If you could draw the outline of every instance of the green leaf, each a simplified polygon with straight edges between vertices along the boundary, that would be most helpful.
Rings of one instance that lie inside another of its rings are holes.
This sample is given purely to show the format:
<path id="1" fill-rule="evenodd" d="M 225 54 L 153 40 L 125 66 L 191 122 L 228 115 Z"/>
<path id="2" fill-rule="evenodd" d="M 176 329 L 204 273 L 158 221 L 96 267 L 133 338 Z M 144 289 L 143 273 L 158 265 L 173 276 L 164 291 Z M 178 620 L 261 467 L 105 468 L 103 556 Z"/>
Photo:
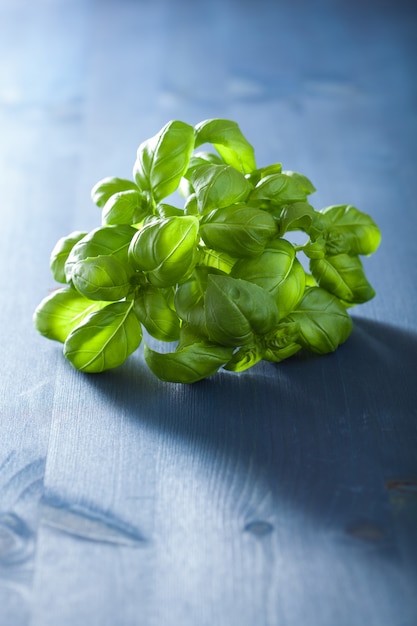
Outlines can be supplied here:
<path id="1" fill-rule="evenodd" d="M 258 285 L 243 280 L 221 275 L 209 275 L 205 298 L 206 325 L 210 339 L 215 342 L 227 346 L 240 346 L 254 343 L 255 336 L 267 334 L 278 322 L 278 311 L 272 296 Z"/>
<path id="2" fill-rule="evenodd" d="M 305 284 L 305 272 L 297 259 L 294 247 L 287 241 L 283 239 L 276 239 L 269 243 L 262 254 L 255 258 L 238 260 L 231 271 L 232 277 L 246 280 L 263 288 L 273 296 L 278 308 L 280 317 L 284 316 L 292 310 L 300 300 L 304 292 Z"/>
<path id="3" fill-rule="evenodd" d="M 379 229 L 370 216 L 362 212 L 350 205 L 339 205 L 325 208 L 322 212 L 327 223 L 327 227 L 325 233 L 328 254 L 335 254 L 346 253 L 352 255 L 368 255 L 376 251 L 381 241 L 381 234 Z"/>
<path id="4" fill-rule="evenodd" d="M 204 301 L 209 277 L 213 270 L 205 267 L 196 267 L 188 279 L 177 286 L 174 300 L 176 310 L 180 318 L 190 327 L 194 328 L 197 333 L 201 336 L 206 336 L 207 332 L 205 316 L 205 310 Z"/>
<path id="5" fill-rule="evenodd" d="M 243 204 L 236 204 L 225 208 L 213 210 L 200 221 L 200 234 L 205 243 L 211 248 L 225 252 L 233 256 L 240 257 L 255 256 L 262 252 L 266 244 L 277 232 L 277 226 L 273 217 L 264 211 L 248 207 Z"/>
<path id="6" fill-rule="evenodd" d="M 188 273 L 191 272 L 197 260 L 197 248 L 199 223 L 197 218 L 193 216 L 185 216 L 179 217 L 175 216 L 165 219 L 157 218 L 141 229 L 132 240 L 129 250 L 129 257 L 134 267 L 147 272 L 148 280 L 154 285 L 159 287 L 173 285 L 185 279 Z"/>
<path id="7" fill-rule="evenodd" d="M 337 298 L 323 289 L 314 287 L 307 289 L 298 307 L 285 318 L 284 322 L 297 324 L 298 330 L 298 341 L 303 347 L 320 354 L 325 354 L 333 351 L 348 338 L 352 330 L 352 321 L 345 308 Z"/>
<path id="8" fill-rule="evenodd" d="M 319 215 L 309 203 L 302 201 L 283 206 L 279 218 L 279 232 L 281 236 L 289 231 L 296 231 L 301 230 L 307 233 L 310 233 L 311 227 L 317 220 L 317 216 Z"/>
<path id="9" fill-rule="evenodd" d="M 92 301 L 84 297 L 72 287 L 66 287 L 55 291 L 51 294 L 43 299 L 35 310 L 33 318 L 34 325 L 40 334 L 52 340 L 58 341 L 63 343 L 71 331 L 82 322 L 87 315 L 108 305 L 108 302 Z"/>
<path id="10" fill-rule="evenodd" d="M 161 131 L 151 138 L 142 143 L 139 147 L 133 173 L 136 182 L 140 189 L 150 192 L 155 202 L 157 203 L 175 191 L 187 169 L 194 146 L 194 128 L 181 121 L 171 121 L 163 127 Z"/>
<path id="11" fill-rule="evenodd" d="M 79 293 L 92 300 L 116 301 L 126 297 L 131 289 L 130 279 L 134 271 L 127 271 L 126 266 L 116 257 L 109 255 L 100 255 L 96 257 L 89 257 L 78 262 L 73 266 L 71 277 L 72 283 Z"/>
<path id="12" fill-rule="evenodd" d="M 319 286 L 329 291 L 343 301 L 350 304 L 356 304 L 365 302 L 373 298 L 375 294 L 374 290 L 367 280 L 364 271 L 361 261 L 357 256 L 351 256 L 347 254 L 341 254 L 321 259 L 310 259 L 310 269 Z"/>
<path id="13" fill-rule="evenodd" d="M 150 335 L 159 340 L 169 342 L 178 340 L 180 332 L 180 321 L 177 314 L 170 306 L 163 290 L 150 285 L 147 285 L 139 290 L 134 302 L 134 309 L 138 318 Z"/>
<path id="14" fill-rule="evenodd" d="M 109 225 L 126 224 L 130 225 L 140 223 L 150 212 L 150 208 L 146 196 L 137 189 L 133 190 L 122 191 L 112 195 L 103 207 L 102 218 L 103 225 Z"/>
<path id="15" fill-rule="evenodd" d="M 99 208 L 103 208 L 106 203 L 112 195 L 122 191 L 133 190 L 137 191 L 138 189 L 137 185 L 132 181 L 116 177 L 106 177 L 95 184 L 91 191 L 91 197 L 93 201 Z"/>
<path id="16" fill-rule="evenodd" d="M 196 133 L 195 148 L 205 143 L 211 143 L 220 155 L 225 163 L 244 173 L 249 173 L 256 168 L 254 150 L 252 146 L 243 135 L 237 123 L 233 121 L 222 119 L 208 119 L 196 125 Z"/>
<path id="17" fill-rule="evenodd" d="M 299 341 L 299 337 L 298 324 L 290 321 L 282 323 L 266 337 L 264 343 L 263 358 L 268 361 L 276 362 L 280 362 L 296 354 L 302 347 Z"/>
<path id="18" fill-rule="evenodd" d="M 244 200 L 247 196 L 251 188 L 250 184 L 242 174 L 232 167 L 227 165 L 203 165 L 193 170 L 191 177 L 191 182 L 196 194 L 197 204 L 200 214 L 204 214 L 213 209 L 223 208 L 240 201 Z"/>
<path id="19" fill-rule="evenodd" d="M 275 163 L 270 165 L 257 169 L 248 174 L 247 178 L 254 187 L 258 184 L 261 179 L 273 174 L 282 173 L 282 163 Z"/>
<path id="20" fill-rule="evenodd" d="M 250 194 L 248 200 L 251 203 L 255 203 L 267 207 L 269 202 L 277 206 L 282 206 L 290 202 L 296 202 L 305 201 L 307 196 L 315 191 L 315 189 L 310 180 L 305 175 L 290 171 L 285 171 L 281 173 L 271 174 L 262 178 Z"/>
<path id="21" fill-rule="evenodd" d="M 86 236 L 87 232 L 75 231 L 68 235 L 59 239 L 52 251 L 50 259 L 50 266 L 54 279 L 58 282 L 63 283 L 67 282 L 65 271 L 65 264 L 70 253 L 75 244 Z"/>
<path id="22" fill-rule="evenodd" d="M 65 272 L 68 283 L 71 280 L 74 267 L 77 263 L 90 257 L 94 257 L 102 255 L 107 256 L 111 255 L 118 258 L 124 264 L 128 265 L 128 248 L 133 237 L 138 230 L 128 225 L 112 225 L 110 226 L 100 227 L 93 230 L 74 245 L 69 255 L 65 265 Z"/>
<path id="23" fill-rule="evenodd" d="M 259 362 L 262 358 L 262 353 L 256 345 L 251 346 L 245 346 L 239 349 L 235 352 L 230 360 L 224 365 L 224 369 L 235 372 L 240 372 L 245 371 Z"/>
<path id="24" fill-rule="evenodd" d="M 146 344 L 144 348 L 144 356 L 147 364 L 153 373 L 163 381 L 181 383 L 193 383 L 199 381 L 216 373 L 220 367 L 230 359 L 233 349 L 217 345 L 202 341 L 197 343 L 190 344 L 171 353 L 160 353 L 150 349 Z"/>
<path id="25" fill-rule="evenodd" d="M 81 324 L 71 331 L 64 344 L 64 355 L 76 369 L 89 373 L 96 373 L 117 367 L 123 363 L 140 345 L 142 337 L 141 325 L 133 310 L 133 300 L 113 303 L 98 311 L 92 313 L 85 318 Z"/>

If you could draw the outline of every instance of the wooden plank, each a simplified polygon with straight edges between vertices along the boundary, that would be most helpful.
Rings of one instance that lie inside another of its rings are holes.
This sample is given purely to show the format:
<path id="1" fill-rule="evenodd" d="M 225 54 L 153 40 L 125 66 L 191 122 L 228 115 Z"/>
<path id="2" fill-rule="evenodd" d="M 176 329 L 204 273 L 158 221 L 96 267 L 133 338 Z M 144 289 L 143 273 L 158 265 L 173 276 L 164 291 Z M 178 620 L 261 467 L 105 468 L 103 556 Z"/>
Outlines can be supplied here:
<path id="1" fill-rule="evenodd" d="M 17 214 L 7 213 L 0 248 L 8 264 L 0 266 L 2 291 L 1 330 L 6 352 L 2 365 L 2 430 L 0 488 L 3 528 L 13 529 L 14 544 L 0 535 L 1 584 L 0 615 L 6 623 L 39 626 L 80 624 L 99 625 L 267 626 L 309 624 L 320 626 L 410 626 L 416 621 L 416 413 L 415 358 L 417 352 L 414 281 L 417 274 L 412 259 L 416 215 L 409 209 L 415 130 L 410 87 L 415 65 L 409 3 L 379 4 L 376 12 L 365 3 L 303 3 L 181 2 L 44 2 L 36 0 L 24 23 L 29 47 L 8 48 L 26 90 L 26 113 L 1 109 L 2 125 L 11 123 L 6 149 L 0 149 L 0 175 Z M 74 228 L 93 228 L 100 220 L 87 195 L 94 181 L 109 174 L 129 176 L 137 145 L 174 117 L 193 123 L 214 115 L 235 118 L 257 149 L 260 163 L 284 160 L 286 168 L 303 170 L 317 185 L 321 203 L 352 202 L 373 214 L 383 229 L 384 249 L 367 262 L 367 271 L 378 290 L 378 298 L 355 312 L 355 332 L 346 345 L 329 357 L 298 357 L 280 365 L 262 364 L 242 375 L 224 373 L 190 387 L 160 383 L 145 368 L 141 351 L 116 371 L 97 376 L 80 375 L 62 359 L 59 347 L 33 335 L 28 314 L 51 283 L 45 259 L 57 238 Z M 18 11 L 6 2 L 3 24 L 15 23 Z M 16 296 L 15 283 L 25 275 L 25 288 Z M 34 78 L 37 66 L 49 67 L 38 82 Z M 25 237 L 26 247 L 15 250 L 18 237 Z M 406 218 L 398 221 L 399 198 Z M 10 343 L 9 327 L 17 339 Z"/>
<path id="2" fill-rule="evenodd" d="M 54 285 L 49 272 L 48 256 L 56 240 L 71 223 L 75 180 L 77 174 L 76 147 L 81 128 L 79 82 L 82 78 L 80 41 L 73 38 L 74 29 L 81 37 L 85 11 L 65 11 L 46 2 L 29 3 L 16 1 L 0 3 L 0 187 L 1 191 L 0 266 L 0 340 L 2 348 L 0 369 L 0 623 L 18 626 L 27 624 L 30 618 L 30 602 L 36 550 L 39 509 L 49 437 L 57 360 L 58 355 L 33 330 L 32 313 L 39 301 Z M 62 29 L 63 21 L 67 23 L 68 31 Z"/>

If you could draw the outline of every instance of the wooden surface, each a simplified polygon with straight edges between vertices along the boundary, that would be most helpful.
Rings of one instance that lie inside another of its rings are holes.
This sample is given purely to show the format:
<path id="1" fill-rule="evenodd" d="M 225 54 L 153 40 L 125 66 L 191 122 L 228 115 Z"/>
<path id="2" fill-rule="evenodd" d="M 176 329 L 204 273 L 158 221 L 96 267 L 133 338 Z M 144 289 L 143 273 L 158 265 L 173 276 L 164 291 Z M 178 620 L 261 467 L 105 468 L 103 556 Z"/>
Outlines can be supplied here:
<path id="1" fill-rule="evenodd" d="M 417 293 L 415 175 L 417 160 L 416 72 L 416 13 L 412 2 L 217 0 L 204 2 L 181 0 L 0 0 L 0 625 L 11 626 L 414 626 L 417 622 Z M 255 148 L 259 165 L 277 161 L 312 178 L 318 190 L 312 199 L 315 207 L 348 202 L 371 214 L 383 230 L 383 244 L 375 256 L 365 260 L 366 271 L 378 297 L 354 311 L 355 333 L 333 356 L 293 359 L 280 365 L 260 364 L 242 376 L 225 372 L 193 386 L 163 384 L 145 369 L 140 351 L 118 370 L 98 376 L 81 375 L 63 360 L 60 346 L 38 336 L 32 326 L 32 310 L 54 286 L 48 267 L 49 254 L 57 239 L 73 230 L 97 227 L 100 215 L 89 199 L 90 187 L 106 175 L 130 176 L 137 146 L 172 118 L 194 124 L 211 116 L 235 119 Z"/>

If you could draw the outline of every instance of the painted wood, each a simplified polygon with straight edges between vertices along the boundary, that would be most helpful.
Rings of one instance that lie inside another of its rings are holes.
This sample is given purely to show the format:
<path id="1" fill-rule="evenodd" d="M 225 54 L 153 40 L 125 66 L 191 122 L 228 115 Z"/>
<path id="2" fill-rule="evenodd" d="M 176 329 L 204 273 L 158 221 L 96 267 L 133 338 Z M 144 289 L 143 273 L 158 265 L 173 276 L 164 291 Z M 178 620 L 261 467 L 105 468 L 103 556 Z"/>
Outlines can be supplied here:
<path id="1" fill-rule="evenodd" d="M 315 3 L 221 0 L 211 2 L 108 0 L 1 0 L 0 5 L 0 218 L 0 326 L 2 353 L 0 364 L 0 620 L 1 626 L 133 625 L 156 626 L 299 626 L 411 626 L 417 621 L 416 578 L 417 391 L 415 369 L 417 351 L 414 177 L 416 158 L 415 76 L 415 11 L 412 3 L 321 1 Z M 235 118 L 255 147 L 259 164 L 279 161 L 308 175 L 319 189 L 313 200 L 316 207 L 349 202 L 372 214 L 384 233 L 382 249 L 364 264 L 378 297 L 354 311 L 355 333 L 335 354 L 324 357 L 297 357 L 280 365 L 260 364 L 243 375 L 225 373 L 191 386 L 163 384 L 145 368 L 141 350 L 119 369 L 99 376 L 79 374 L 64 361 L 59 346 L 36 336 L 30 319 L 37 302 L 53 287 L 48 267 L 49 253 L 57 239 L 71 230 L 96 227 L 99 215 L 89 199 L 90 186 L 106 175 L 129 176 L 139 142 L 157 132 L 167 120 L 177 118 L 193 124 L 209 117 Z"/>

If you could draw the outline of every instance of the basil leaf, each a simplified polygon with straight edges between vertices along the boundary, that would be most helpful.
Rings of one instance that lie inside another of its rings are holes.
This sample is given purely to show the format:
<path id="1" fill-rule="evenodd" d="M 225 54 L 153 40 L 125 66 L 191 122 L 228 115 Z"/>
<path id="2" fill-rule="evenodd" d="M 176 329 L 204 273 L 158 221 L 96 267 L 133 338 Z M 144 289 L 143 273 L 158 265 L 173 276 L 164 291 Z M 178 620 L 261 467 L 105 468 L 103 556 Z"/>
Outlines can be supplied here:
<path id="1" fill-rule="evenodd" d="M 314 352 L 321 354 L 332 352 L 347 339 L 352 330 L 352 321 L 345 308 L 336 297 L 321 288 L 315 287 L 307 289 L 298 307 L 283 320 L 287 323 L 291 322 L 298 325 L 298 342 L 304 347 Z"/>
<path id="2" fill-rule="evenodd" d="M 263 356 L 264 360 L 275 362 L 280 362 L 296 354 L 302 347 L 299 341 L 299 331 L 298 324 L 290 321 L 282 323 L 271 333 L 265 338 Z"/>
<path id="3" fill-rule="evenodd" d="M 100 255 L 96 257 L 89 257 L 76 263 L 73 268 L 71 277 L 72 283 L 79 293 L 92 300 L 116 301 L 126 297 L 131 289 L 130 278 L 134 272 L 128 270 L 124 264 L 116 257 L 112 256 Z"/>
<path id="4" fill-rule="evenodd" d="M 275 205 L 281 206 L 287 203 L 292 202 L 305 201 L 307 196 L 315 191 L 315 188 L 307 177 L 301 174 L 290 171 L 268 175 L 262 178 L 250 194 L 248 200 L 251 203 L 259 203 L 259 205 L 267 207 L 269 202 Z"/>
<path id="5" fill-rule="evenodd" d="M 86 236 L 87 232 L 75 231 L 66 236 L 59 239 L 52 251 L 50 258 L 50 268 L 53 276 L 56 281 L 62 283 L 66 283 L 67 281 L 65 271 L 65 264 L 70 253 L 75 244 Z"/>
<path id="6" fill-rule="evenodd" d="M 253 186 L 256 186 L 262 178 L 264 178 L 272 174 L 281 173 L 282 171 L 282 163 L 275 163 L 270 165 L 257 169 L 253 171 L 247 175 L 247 179 L 250 181 Z"/>
<path id="7" fill-rule="evenodd" d="M 201 336 L 207 336 L 204 301 L 209 276 L 214 270 L 204 267 L 196 267 L 189 278 L 177 287 L 174 300 L 176 310 L 180 318 L 190 327 L 194 328 L 197 333 Z"/>
<path id="8" fill-rule="evenodd" d="M 225 163 L 244 173 L 249 173 L 256 168 L 254 150 L 252 146 L 243 135 L 237 123 L 233 121 L 222 119 L 208 119 L 196 125 L 196 133 L 195 148 L 205 143 L 211 143 L 220 155 Z"/>
<path id="9" fill-rule="evenodd" d="M 254 346 L 245 346 L 239 349 L 235 352 L 230 360 L 224 365 L 224 369 L 235 372 L 241 372 L 246 370 L 258 363 L 262 358 L 263 354 L 257 346 L 253 345 Z"/>
<path id="10" fill-rule="evenodd" d="M 226 252 L 233 256 L 242 257 L 258 255 L 262 252 L 268 240 L 277 234 L 277 226 L 273 217 L 264 211 L 248 207 L 243 204 L 236 204 L 225 208 L 213 210 L 200 221 L 200 234 L 205 243 L 211 248 Z"/>
<path id="11" fill-rule="evenodd" d="M 240 278 L 255 284 L 269 292 L 273 296 L 278 308 L 280 317 L 283 317 L 295 307 L 303 295 L 305 287 L 305 271 L 297 259 L 294 247 L 287 241 L 283 239 L 276 239 L 267 246 L 262 254 L 255 258 L 238 260 L 232 269 L 231 274 L 233 278 Z"/>
<path id="12" fill-rule="evenodd" d="M 197 260 L 197 247 L 199 223 L 197 218 L 192 216 L 164 218 L 157 218 L 137 232 L 131 243 L 129 250 L 129 257 L 134 267 L 147 272 L 148 280 L 155 286 L 166 286 L 173 285 L 186 278 L 187 274 L 192 270 Z"/>
<path id="13" fill-rule="evenodd" d="M 102 218 L 102 223 L 105 225 L 130 224 L 139 224 L 149 214 L 150 210 L 146 196 L 138 190 L 129 190 L 116 193 L 111 196 L 103 207 Z"/>
<path id="14" fill-rule="evenodd" d="M 67 281 L 71 280 L 74 267 L 78 262 L 88 258 L 102 255 L 107 256 L 111 255 L 117 257 L 122 263 L 127 264 L 128 260 L 128 249 L 131 241 L 137 230 L 131 226 L 127 225 L 112 225 L 110 226 L 100 227 L 93 230 L 74 245 L 69 255 L 65 265 L 65 270 Z"/>
<path id="15" fill-rule="evenodd" d="M 205 298 L 206 323 L 209 337 L 212 341 L 227 346 L 240 346 L 254 343 L 255 336 L 266 334 L 278 323 L 278 311 L 272 296 L 263 289 L 257 285 L 243 280 L 221 275 L 209 275 Z"/>
<path id="16" fill-rule="evenodd" d="M 159 340 L 169 342 L 178 340 L 180 331 L 180 321 L 177 314 L 170 306 L 163 290 L 157 288 L 151 285 L 147 285 L 138 291 L 137 295 L 134 302 L 134 310 L 138 318 L 150 335 Z"/>
<path id="17" fill-rule="evenodd" d="M 341 254 L 321 259 L 310 259 L 310 269 L 319 286 L 327 290 L 335 295 L 343 301 L 350 304 L 356 304 L 365 302 L 373 298 L 375 294 L 374 290 L 367 280 L 364 271 L 361 261 L 357 256 L 351 256 L 347 254 Z"/>
<path id="18" fill-rule="evenodd" d="M 161 131 L 151 138 L 144 142 L 139 146 L 133 172 L 135 180 L 140 189 L 149 192 L 156 203 L 175 191 L 187 169 L 194 146 L 194 128 L 181 121 L 171 121 L 163 127 Z"/>
<path id="19" fill-rule="evenodd" d="M 203 379 L 216 373 L 220 367 L 230 359 L 233 349 L 202 341 L 202 342 L 190 344 L 171 353 L 160 353 L 150 349 L 146 344 L 144 348 L 144 356 L 147 364 L 153 373 L 163 381 L 181 383 L 193 383 Z"/>
<path id="20" fill-rule="evenodd" d="M 55 291 L 51 294 L 42 300 L 35 310 L 33 318 L 34 325 L 40 334 L 52 340 L 58 341 L 63 343 L 66 339 L 68 335 L 87 315 L 108 305 L 108 302 L 92 301 L 83 296 L 72 287 L 66 287 Z"/>
<path id="21" fill-rule="evenodd" d="M 223 208 L 240 201 L 244 200 L 247 196 L 251 188 L 250 184 L 242 174 L 232 167 L 227 165 L 203 165 L 192 171 L 191 178 L 191 182 L 196 194 L 197 206 L 201 215 L 215 208 Z"/>
<path id="22" fill-rule="evenodd" d="M 133 301 L 124 301 L 110 304 L 104 308 L 89 315 L 76 328 L 71 331 L 64 344 L 64 354 L 74 367 L 84 372 L 96 373 L 117 367 L 123 363 L 131 353 L 135 351 L 141 343 L 142 335 L 141 326 L 133 310 Z"/>
<path id="23" fill-rule="evenodd" d="M 124 191 L 131 190 L 137 191 L 138 189 L 137 185 L 132 181 L 116 177 L 106 177 L 95 184 L 91 191 L 91 197 L 93 201 L 99 208 L 103 208 L 106 203 L 113 194 Z"/>
<path id="24" fill-rule="evenodd" d="M 352 255 L 368 255 L 376 251 L 381 241 L 381 234 L 379 229 L 370 216 L 362 212 L 350 205 L 338 205 L 325 208 L 322 212 L 328 225 L 325 234 L 328 254 L 333 254 L 346 253 Z"/>
<path id="25" fill-rule="evenodd" d="M 311 205 L 306 202 L 302 201 L 286 205 L 282 209 L 279 215 L 279 232 L 281 236 L 287 232 L 301 230 L 307 233 L 310 233 L 312 225 L 316 223 L 317 221 L 318 214 Z"/>

